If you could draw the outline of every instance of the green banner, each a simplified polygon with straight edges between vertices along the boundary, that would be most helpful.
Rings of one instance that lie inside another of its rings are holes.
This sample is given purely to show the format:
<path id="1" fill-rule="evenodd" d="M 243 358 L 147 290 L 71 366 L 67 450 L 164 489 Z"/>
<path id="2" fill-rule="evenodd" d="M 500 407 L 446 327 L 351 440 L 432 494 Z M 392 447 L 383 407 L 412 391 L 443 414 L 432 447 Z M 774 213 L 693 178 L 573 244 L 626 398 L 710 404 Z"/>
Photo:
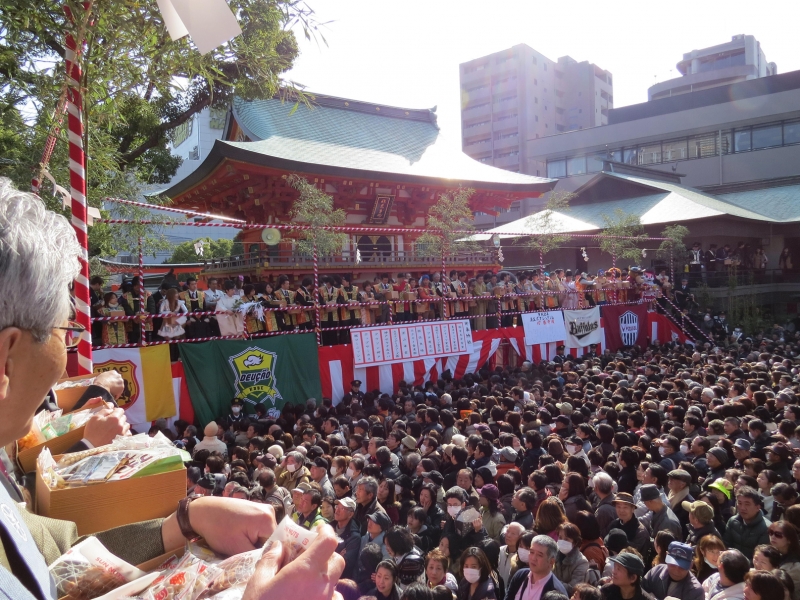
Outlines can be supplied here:
<path id="1" fill-rule="evenodd" d="M 277 417 L 285 404 L 303 404 L 310 398 L 321 400 L 321 391 L 316 340 L 314 334 L 309 333 L 248 340 L 216 341 L 193 344 L 179 344 L 188 389 L 197 419 L 203 425 L 229 413 L 231 401 L 235 398 L 241 398 L 247 413 L 252 413 L 256 404 L 264 404 L 270 416 Z"/>

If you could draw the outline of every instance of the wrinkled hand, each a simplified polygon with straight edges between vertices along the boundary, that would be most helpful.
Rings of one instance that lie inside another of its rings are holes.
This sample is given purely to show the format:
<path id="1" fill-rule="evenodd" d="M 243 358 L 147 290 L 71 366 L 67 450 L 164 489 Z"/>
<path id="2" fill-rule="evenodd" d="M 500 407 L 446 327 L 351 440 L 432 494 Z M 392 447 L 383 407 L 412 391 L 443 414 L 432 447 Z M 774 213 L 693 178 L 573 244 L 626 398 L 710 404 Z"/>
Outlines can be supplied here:
<path id="1" fill-rule="evenodd" d="M 195 499 L 189 507 L 189 518 L 192 529 L 206 541 L 210 547 L 218 553 L 228 556 L 253 550 L 263 544 L 277 527 L 273 508 L 268 505 L 255 503 L 242 499 L 215 497 L 211 496 Z"/>
<path id="2" fill-rule="evenodd" d="M 86 424 L 85 429 L 84 438 L 96 447 L 108 444 L 118 435 L 130 435 L 130 425 L 127 421 L 123 408 L 114 408 L 112 404 L 106 402 L 106 407 L 102 409 L 90 417 Z M 102 404 L 102 399 L 96 398 L 86 403 L 85 407 L 90 407 L 97 404 L 98 402 Z"/>
<path id="3" fill-rule="evenodd" d="M 255 573 L 248 583 L 242 600 L 267 600 L 292 597 L 325 600 L 342 597 L 334 591 L 345 565 L 344 559 L 335 552 L 338 543 L 332 527 L 326 525 L 319 528 L 317 537 L 309 546 L 306 551 L 293 561 L 281 568 L 283 557 L 283 548 L 281 543 L 273 543 L 257 564 Z"/>
<path id="4" fill-rule="evenodd" d="M 117 370 L 110 370 L 99 374 L 95 377 L 94 384 L 105 388 L 112 396 L 115 400 L 119 398 L 123 392 L 125 383 L 123 378 Z"/>
<path id="5" fill-rule="evenodd" d="M 477 519 L 472 522 L 473 527 L 475 531 L 476 532 L 480 532 L 483 527 L 483 524 L 482 517 L 478 517 Z"/>

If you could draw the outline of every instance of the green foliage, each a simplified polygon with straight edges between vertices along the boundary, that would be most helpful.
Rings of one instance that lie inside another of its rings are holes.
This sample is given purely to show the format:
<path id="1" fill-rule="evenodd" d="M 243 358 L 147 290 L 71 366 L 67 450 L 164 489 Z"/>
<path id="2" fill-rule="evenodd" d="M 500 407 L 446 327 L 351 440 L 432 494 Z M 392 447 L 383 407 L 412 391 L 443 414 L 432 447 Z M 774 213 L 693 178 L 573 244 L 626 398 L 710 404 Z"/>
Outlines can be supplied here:
<path id="1" fill-rule="evenodd" d="M 728 284 L 727 313 L 728 320 L 732 327 L 740 327 L 744 335 L 753 335 L 761 331 L 769 325 L 764 315 L 756 293 L 752 292 L 737 295 L 736 291 L 739 286 L 739 272 L 737 266 L 731 266 L 728 270 Z M 753 271 L 745 271 L 743 284 L 747 286 L 753 286 L 755 282 Z"/>
<path id="2" fill-rule="evenodd" d="M 306 101 L 303 93 L 281 77 L 292 65 L 299 52 L 292 28 L 302 29 L 307 38 L 320 35 L 314 12 L 303 0 L 229 0 L 229 5 L 236 13 L 244 34 L 202 57 L 187 37 L 172 42 L 155 0 L 94 0 L 87 11 L 80 0 L 42 0 L 36 3 L 0 0 L 0 158 L 0 176 L 10 177 L 20 189 L 28 190 L 49 133 L 56 130 L 57 108 L 66 91 L 64 34 L 68 33 L 86 41 L 82 55 L 85 130 L 84 143 L 88 157 L 87 174 L 89 204 L 99 208 L 102 197 L 138 198 L 143 185 L 166 183 L 174 175 L 182 160 L 169 154 L 171 132 L 207 107 L 227 107 L 235 94 L 246 99 L 271 97 L 283 89 L 296 102 Z M 148 253 L 163 249 L 165 242 L 158 230 L 131 228 L 119 235 L 119 225 L 110 232 L 96 226 L 89 231 L 92 253 L 108 254 L 134 250 L 139 234 L 145 237 Z M 67 133 L 64 119 L 48 169 L 62 187 L 69 186 Z M 42 195 L 49 207 L 68 214 L 52 196 L 45 183 Z M 114 210 L 115 217 L 134 217 L 136 210 Z M 65 2 L 76 16 L 74 24 L 65 18 Z"/>
<path id="3" fill-rule="evenodd" d="M 655 254 L 660 258 L 667 259 L 671 257 L 676 263 L 681 264 L 690 254 L 685 244 L 684 240 L 689 234 L 689 230 L 685 226 L 674 224 L 666 227 L 661 233 L 661 237 L 669 238 L 662 241 Z"/>
<path id="4" fill-rule="evenodd" d="M 610 254 L 618 260 L 639 262 L 642 256 L 638 243 L 646 240 L 647 236 L 644 232 L 639 216 L 627 214 L 620 209 L 616 209 L 613 217 L 603 215 L 604 226 L 599 236 L 599 245 L 602 252 Z M 621 238 L 632 238 L 630 239 L 619 239 Z"/>
<path id="5" fill-rule="evenodd" d="M 183 242 L 174 247 L 173 254 L 165 263 L 172 264 L 186 264 L 199 263 L 213 259 L 226 258 L 232 256 L 242 255 L 244 251 L 241 241 L 237 241 L 229 239 L 223 239 L 213 240 L 207 237 L 196 239 L 192 241 Z M 193 245 L 202 240 L 204 244 L 203 256 L 198 256 Z M 241 233 L 236 235 L 240 237 Z"/>
<path id="6" fill-rule="evenodd" d="M 575 193 L 560 191 L 553 191 L 550 196 L 543 210 L 528 217 L 525 223 L 525 230 L 531 232 L 530 236 L 524 239 L 525 245 L 533 251 L 538 252 L 541 257 L 567 243 L 572 237 L 568 234 L 560 232 L 560 227 L 555 217 L 556 213 L 570 210 L 569 202 L 575 197 Z"/>
<path id="7" fill-rule="evenodd" d="M 479 243 L 470 239 L 470 232 L 474 231 L 473 215 L 469 200 L 474 193 L 474 189 L 466 188 L 460 188 L 442 194 L 428 212 L 427 228 L 434 230 L 423 234 L 416 240 L 416 251 L 419 256 L 438 257 L 477 251 L 481 247 Z"/>
<path id="8" fill-rule="evenodd" d="M 346 214 L 344 210 L 334 208 L 333 198 L 302 177 L 294 174 L 287 177 L 287 182 L 301 193 L 294 203 L 291 215 L 294 223 L 311 225 L 311 229 L 300 231 L 300 238 L 297 245 L 298 252 L 302 254 L 311 255 L 316 244 L 318 256 L 333 256 L 340 253 L 348 240 L 347 234 L 328 230 L 326 227 L 346 225 Z"/>

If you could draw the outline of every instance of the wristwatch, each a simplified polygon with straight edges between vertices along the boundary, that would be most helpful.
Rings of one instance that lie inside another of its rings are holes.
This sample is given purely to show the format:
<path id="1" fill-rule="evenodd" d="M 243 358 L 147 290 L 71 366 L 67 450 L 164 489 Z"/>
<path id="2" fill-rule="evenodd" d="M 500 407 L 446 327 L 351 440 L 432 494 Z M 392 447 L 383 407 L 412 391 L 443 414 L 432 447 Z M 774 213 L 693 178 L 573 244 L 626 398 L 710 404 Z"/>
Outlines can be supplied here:
<path id="1" fill-rule="evenodd" d="M 182 534 L 187 540 L 191 541 L 201 537 L 192 528 L 189 517 L 189 507 L 190 503 L 201 496 L 196 494 L 192 494 L 180 500 L 178 506 L 176 515 L 178 524 Z"/>

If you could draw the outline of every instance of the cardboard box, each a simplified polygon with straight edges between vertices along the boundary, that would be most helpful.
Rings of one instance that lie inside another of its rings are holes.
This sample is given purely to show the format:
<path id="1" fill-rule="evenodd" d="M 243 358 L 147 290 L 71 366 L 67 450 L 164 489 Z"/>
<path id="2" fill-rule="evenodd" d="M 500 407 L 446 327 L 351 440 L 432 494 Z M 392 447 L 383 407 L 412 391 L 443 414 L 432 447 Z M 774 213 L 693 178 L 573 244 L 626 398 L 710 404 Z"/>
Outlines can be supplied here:
<path id="1" fill-rule="evenodd" d="M 384 292 L 386 300 L 387 299 L 391 299 L 396 300 L 399 298 L 399 294 L 397 291 L 393 290 L 388 290 Z"/>
<path id="2" fill-rule="evenodd" d="M 81 536 L 95 533 L 120 526 L 157 518 L 164 518 L 176 511 L 179 500 L 186 496 L 186 469 L 182 468 L 168 472 L 140 478 L 106 482 L 88 486 L 50 490 L 37 467 L 36 478 L 36 513 L 43 516 L 75 522 Z"/>
<path id="3" fill-rule="evenodd" d="M 406 300 L 416 300 L 417 298 L 417 293 L 412 291 L 405 291 L 407 292 L 403 292 L 403 298 Z"/>
<path id="4" fill-rule="evenodd" d="M 49 448 L 52 455 L 59 455 L 64 453 L 74 445 L 79 442 L 84 438 L 85 430 L 85 425 L 73 430 L 72 430 L 61 436 L 54 438 L 36 446 L 29 448 L 17 453 L 17 462 L 24 473 L 30 473 L 36 470 L 36 460 L 44 448 Z"/>

